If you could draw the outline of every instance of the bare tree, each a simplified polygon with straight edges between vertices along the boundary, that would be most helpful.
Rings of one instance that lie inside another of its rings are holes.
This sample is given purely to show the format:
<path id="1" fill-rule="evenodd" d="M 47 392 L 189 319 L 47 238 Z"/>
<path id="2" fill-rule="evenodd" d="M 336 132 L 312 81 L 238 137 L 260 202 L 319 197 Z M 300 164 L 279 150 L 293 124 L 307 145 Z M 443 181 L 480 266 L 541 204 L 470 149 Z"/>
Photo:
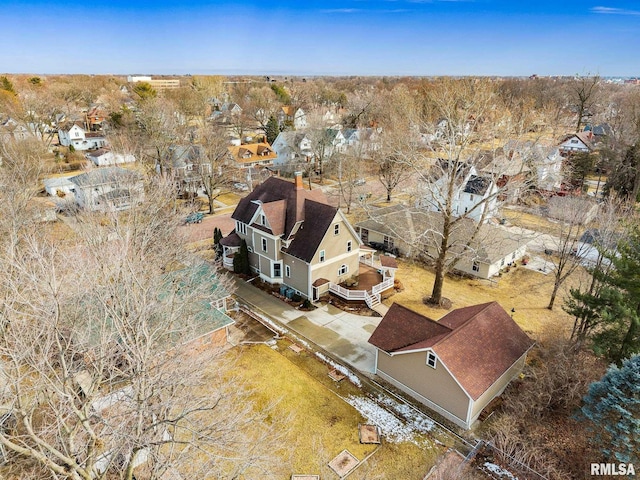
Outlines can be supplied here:
<path id="1" fill-rule="evenodd" d="M 556 230 L 550 240 L 551 244 L 545 247 L 551 251 L 550 259 L 554 266 L 554 284 L 547 309 L 553 309 L 557 294 L 561 286 L 572 273 L 584 262 L 583 258 L 591 247 L 580 241 L 582 235 L 592 222 L 598 206 L 593 202 L 583 197 L 552 197 L 548 203 L 549 216 L 558 221 Z"/>
<path id="2" fill-rule="evenodd" d="M 577 115 L 576 132 L 579 132 L 584 122 L 585 117 L 594 114 L 592 110 L 598 100 L 598 96 L 600 85 L 600 77 L 596 75 L 594 76 L 577 76 L 568 86 L 572 101 Z"/>
<path id="3" fill-rule="evenodd" d="M 206 132 L 201 136 L 200 143 L 202 147 L 202 154 L 199 158 L 197 167 L 209 205 L 209 213 L 214 213 L 215 208 L 214 203 L 216 198 L 228 191 L 237 170 L 229 163 L 229 155 L 228 144 L 221 132 L 215 130 Z"/>
<path id="4" fill-rule="evenodd" d="M 19 476 L 80 479 L 119 478 L 130 480 L 142 468 L 151 479 L 172 471 L 197 478 L 228 478 L 253 477 L 275 471 L 270 457 L 272 429 L 262 422 L 269 409 L 257 411 L 250 402 L 250 392 L 234 382 L 232 371 L 224 367 L 232 358 L 198 338 L 210 331 L 215 314 L 210 302 L 231 284 L 211 267 L 190 257 L 181 246 L 170 194 L 163 191 L 168 185 L 159 183 L 148 186 L 146 200 L 126 212 L 78 215 L 74 245 L 59 244 L 41 229 L 13 229 L 18 242 L 7 250 L 8 235 L 1 236 L 0 264 L 6 274 L 0 280 L 3 297 L 0 354 L 3 375 L 0 396 L 4 416 L 0 431 L 0 444 L 11 458 L 10 471 Z"/>
<path id="5" fill-rule="evenodd" d="M 523 125 L 512 123 L 508 115 L 499 116 L 492 84 L 476 79 L 453 80 L 445 79 L 425 87 L 424 98 L 425 121 L 419 127 L 420 138 L 414 142 L 415 148 L 397 152 L 394 160 L 412 171 L 418 180 L 418 195 L 420 206 L 441 214 L 442 222 L 432 234 L 437 235 L 439 243 L 435 257 L 435 279 L 429 302 L 439 305 L 443 298 L 443 287 L 446 274 L 454 267 L 461 257 L 453 254 L 452 246 L 462 240 L 468 247 L 476 241 L 483 223 L 494 213 L 500 198 L 508 197 L 509 190 L 522 187 L 524 162 L 518 163 L 507 156 L 496 155 L 496 147 L 505 145 L 508 139 L 518 138 L 522 131 Z M 475 227 L 469 230 L 467 225 L 471 218 L 475 221 Z M 465 194 L 468 201 L 466 205 L 461 199 Z M 436 118 L 435 124 L 426 120 Z"/>

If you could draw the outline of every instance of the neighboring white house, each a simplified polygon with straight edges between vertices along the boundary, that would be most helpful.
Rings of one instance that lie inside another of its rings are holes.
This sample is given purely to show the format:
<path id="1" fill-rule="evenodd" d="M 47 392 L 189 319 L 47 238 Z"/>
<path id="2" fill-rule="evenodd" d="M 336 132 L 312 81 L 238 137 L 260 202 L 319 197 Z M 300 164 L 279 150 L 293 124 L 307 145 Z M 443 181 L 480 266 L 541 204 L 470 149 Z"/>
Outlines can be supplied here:
<path id="1" fill-rule="evenodd" d="M 131 154 L 115 154 L 111 151 L 104 148 L 99 149 L 86 154 L 87 158 L 91 161 L 97 166 L 110 166 L 125 163 L 130 163 L 135 162 L 135 156 Z"/>
<path id="2" fill-rule="evenodd" d="M 75 184 L 69 179 L 73 177 L 73 175 L 67 177 L 61 177 L 44 179 L 44 184 L 45 190 L 48 195 L 56 197 L 64 197 L 69 195 L 73 195 L 73 192 L 75 188 Z"/>
<path id="3" fill-rule="evenodd" d="M 288 105 L 289 106 L 283 106 L 278 112 L 278 120 L 281 126 L 290 123 L 295 130 L 307 128 L 307 119 L 306 114 L 302 108 L 296 108 L 292 106 Z"/>
<path id="4" fill-rule="evenodd" d="M 103 135 L 95 132 L 85 132 L 84 128 L 75 123 L 69 126 L 58 128 L 58 135 L 59 141 L 62 146 L 73 146 L 75 150 L 83 151 L 101 148 L 107 145 L 107 141 Z"/>
<path id="5" fill-rule="evenodd" d="M 536 146 L 534 164 L 536 174 L 535 183 L 536 187 L 540 190 L 547 191 L 554 191 L 561 188 L 562 180 L 563 177 L 562 172 L 563 158 L 558 147 L 550 147 Z"/>
<path id="6" fill-rule="evenodd" d="M 580 133 L 573 134 L 567 137 L 561 142 L 559 146 L 559 150 L 564 153 L 582 152 L 587 153 L 591 152 L 594 148 L 591 141 L 591 132 L 578 132 Z"/>
<path id="7" fill-rule="evenodd" d="M 306 163 L 313 157 L 311 140 L 304 132 L 284 131 L 277 136 L 272 145 L 272 149 L 276 152 L 277 156 L 273 163 L 279 166 L 290 164 Z"/>
<path id="8" fill-rule="evenodd" d="M 495 213 L 497 209 L 497 196 L 498 188 L 490 175 L 479 176 L 474 166 L 460 166 L 456 176 L 461 180 L 457 183 L 453 198 L 452 211 L 455 217 L 465 216 L 477 222 L 485 215 L 484 220 L 489 220 Z M 449 175 L 447 171 L 444 175 L 429 184 L 425 183 L 422 187 L 422 198 L 417 201 L 418 207 L 437 212 L 445 205 L 449 186 Z"/>
<path id="9" fill-rule="evenodd" d="M 69 179 L 74 185 L 75 200 L 79 207 L 97 211 L 118 210 L 124 210 L 129 208 L 135 203 L 141 200 L 144 194 L 142 176 L 136 172 L 117 167 L 107 167 L 92 170 Z"/>

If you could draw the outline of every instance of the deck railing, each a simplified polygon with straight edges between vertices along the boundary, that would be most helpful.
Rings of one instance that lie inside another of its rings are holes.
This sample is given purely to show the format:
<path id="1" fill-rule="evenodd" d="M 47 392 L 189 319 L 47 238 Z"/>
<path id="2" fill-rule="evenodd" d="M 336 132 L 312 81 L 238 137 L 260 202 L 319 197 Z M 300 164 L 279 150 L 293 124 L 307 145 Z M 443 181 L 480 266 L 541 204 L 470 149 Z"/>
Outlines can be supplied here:
<path id="1" fill-rule="evenodd" d="M 358 300 L 363 301 L 366 297 L 366 290 L 350 290 L 340 286 L 334 283 L 329 283 L 329 290 L 339 296 L 345 299 L 350 300 Z"/>

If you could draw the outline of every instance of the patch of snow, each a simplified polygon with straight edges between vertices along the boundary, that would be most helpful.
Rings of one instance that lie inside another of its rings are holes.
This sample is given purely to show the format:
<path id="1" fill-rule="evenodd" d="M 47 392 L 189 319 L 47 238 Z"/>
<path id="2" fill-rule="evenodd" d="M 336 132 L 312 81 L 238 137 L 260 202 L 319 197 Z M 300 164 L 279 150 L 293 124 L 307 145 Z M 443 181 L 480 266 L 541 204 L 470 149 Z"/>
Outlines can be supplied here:
<path id="1" fill-rule="evenodd" d="M 435 425 L 435 422 L 427 416 L 417 411 L 406 404 L 400 403 L 388 397 L 379 397 L 378 401 L 383 404 L 388 408 L 397 413 L 410 422 L 418 432 L 425 433 L 431 431 Z"/>
<path id="2" fill-rule="evenodd" d="M 493 463 L 489 462 L 485 462 L 483 466 L 490 472 L 494 474 L 499 476 L 500 478 L 505 477 L 511 480 L 519 480 L 512 473 Z"/>
<path id="3" fill-rule="evenodd" d="M 252 310 L 250 310 L 252 314 L 258 316 L 264 324 L 265 324 L 272 330 L 279 334 L 283 335 L 288 334 L 288 330 L 278 325 L 271 320 L 265 316 L 259 313 Z"/>
<path id="4" fill-rule="evenodd" d="M 425 424 L 421 425 L 412 421 L 406 423 L 401 420 L 392 413 L 380 406 L 374 401 L 365 397 L 350 396 L 345 400 L 357 410 L 367 421 L 380 427 L 387 440 L 394 443 L 407 442 L 411 442 L 417 445 L 421 445 L 415 435 L 429 430 L 424 430 Z"/>
<path id="5" fill-rule="evenodd" d="M 315 355 L 325 363 L 329 365 L 339 372 L 346 376 L 351 383 L 358 387 L 362 386 L 359 378 L 352 372 L 348 368 L 343 366 L 336 363 L 319 352 L 315 352 Z"/>

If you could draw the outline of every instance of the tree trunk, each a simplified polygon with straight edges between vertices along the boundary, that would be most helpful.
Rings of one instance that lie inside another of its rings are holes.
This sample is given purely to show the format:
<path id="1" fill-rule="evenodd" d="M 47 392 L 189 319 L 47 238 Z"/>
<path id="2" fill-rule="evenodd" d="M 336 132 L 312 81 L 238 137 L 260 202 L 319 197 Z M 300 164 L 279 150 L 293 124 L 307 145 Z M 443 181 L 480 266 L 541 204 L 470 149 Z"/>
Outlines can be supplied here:
<path id="1" fill-rule="evenodd" d="M 214 205 L 214 201 L 213 197 L 209 195 L 208 198 L 209 210 L 209 214 L 213 214 L 215 209 Z"/>
<path id="2" fill-rule="evenodd" d="M 388 188 L 386 189 L 387 191 L 387 200 L 385 201 L 390 202 L 391 200 L 392 189 Z"/>
<path id="3" fill-rule="evenodd" d="M 446 257 L 448 249 L 448 240 L 450 235 L 451 225 L 449 218 L 445 218 L 443 228 L 443 236 L 441 241 L 440 250 L 436 263 L 436 269 L 434 283 L 430 300 L 431 303 L 441 305 L 444 280 L 444 277 L 446 273 Z"/>
<path id="4" fill-rule="evenodd" d="M 552 310 L 554 306 L 555 301 L 560 284 L 556 282 L 553 289 L 547 309 Z"/>

